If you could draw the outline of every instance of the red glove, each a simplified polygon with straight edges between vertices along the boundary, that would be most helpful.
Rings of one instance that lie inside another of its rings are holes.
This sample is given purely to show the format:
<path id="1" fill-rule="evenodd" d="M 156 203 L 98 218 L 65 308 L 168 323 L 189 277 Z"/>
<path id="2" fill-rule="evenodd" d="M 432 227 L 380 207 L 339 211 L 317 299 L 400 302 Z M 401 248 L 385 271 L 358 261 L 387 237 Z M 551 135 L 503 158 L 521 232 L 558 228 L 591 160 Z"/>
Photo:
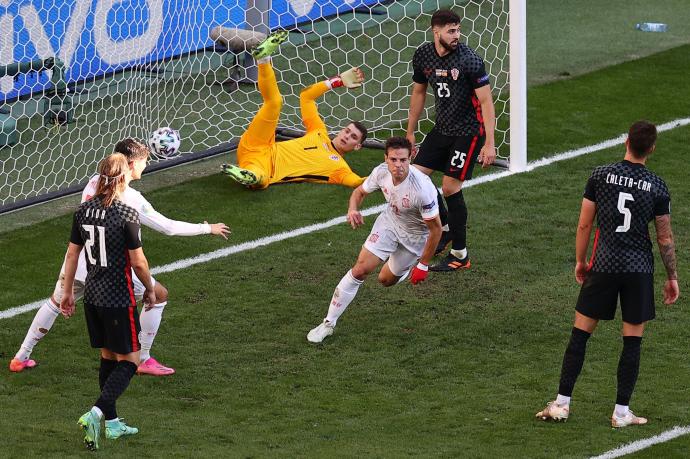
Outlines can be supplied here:
<path id="1" fill-rule="evenodd" d="M 416 266 L 412 268 L 410 279 L 411 283 L 415 285 L 425 280 L 428 274 L 428 266 L 420 261 Z"/>

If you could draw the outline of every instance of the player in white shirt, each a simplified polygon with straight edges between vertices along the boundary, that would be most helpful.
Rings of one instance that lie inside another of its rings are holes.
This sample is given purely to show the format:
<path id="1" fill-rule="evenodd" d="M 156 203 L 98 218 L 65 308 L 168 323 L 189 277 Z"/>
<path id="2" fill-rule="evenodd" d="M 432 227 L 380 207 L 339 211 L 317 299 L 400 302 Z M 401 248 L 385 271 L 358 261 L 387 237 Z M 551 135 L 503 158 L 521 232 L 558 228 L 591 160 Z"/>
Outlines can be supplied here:
<path id="1" fill-rule="evenodd" d="M 341 280 L 334 292 L 327 314 L 322 323 L 310 331 L 307 336 L 308 342 L 319 343 L 332 334 L 339 318 L 354 298 L 360 286 L 371 272 L 384 262 L 378 277 L 379 282 L 386 287 L 402 282 L 410 274 L 411 284 L 417 284 L 427 277 L 428 267 L 441 236 L 441 225 L 437 200 L 437 190 L 428 176 L 410 165 L 411 143 L 403 137 L 392 137 L 385 144 L 385 163 L 376 167 L 362 185 L 355 189 L 350 198 L 347 220 L 354 229 L 365 223 L 359 209 L 366 195 L 378 190 L 382 191 L 388 203 L 386 210 L 378 216 L 369 236 L 363 246 L 355 264 Z"/>
<path id="2" fill-rule="evenodd" d="M 218 235 L 226 239 L 231 230 L 223 223 L 210 224 L 206 223 L 195 224 L 172 220 L 157 212 L 142 194 L 129 186 L 129 181 L 140 179 L 148 161 L 149 150 L 145 145 L 133 139 L 126 139 L 116 143 L 115 152 L 124 154 L 129 162 L 130 173 L 127 177 L 127 186 L 121 198 L 124 203 L 138 211 L 141 224 L 166 235 L 189 236 L 208 234 Z M 36 344 L 48 333 L 60 312 L 59 307 L 62 297 L 62 284 L 64 280 L 64 262 L 52 296 L 43 303 L 37 312 L 24 340 L 19 350 L 8 366 L 12 372 L 18 372 L 36 366 L 36 362 L 29 358 Z M 173 374 L 175 370 L 159 363 L 150 354 L 150 350 L 160 325 L 163 309 L 167 303 L 168 293 L 166 287 L 152 278 L 154 284 L 157 302 L 154 306 L 143 309 L 140 316 L 141 330 L 139 336 L 141 347 L 141 362 L 137 370 L 139 374 L 147 374 L 161 376 Z M 74 292 L 76 299 L 82 298 L 86 273 L 86 265 L 83 250 L 79 260 L 74 286 Z M 82 203 L 94 196 L 99 175 L 95 175 L 89 182 L 82 193 Z M 141 299 L 145 289 L 140 280 L 132 272 L 136 298 Z"/>

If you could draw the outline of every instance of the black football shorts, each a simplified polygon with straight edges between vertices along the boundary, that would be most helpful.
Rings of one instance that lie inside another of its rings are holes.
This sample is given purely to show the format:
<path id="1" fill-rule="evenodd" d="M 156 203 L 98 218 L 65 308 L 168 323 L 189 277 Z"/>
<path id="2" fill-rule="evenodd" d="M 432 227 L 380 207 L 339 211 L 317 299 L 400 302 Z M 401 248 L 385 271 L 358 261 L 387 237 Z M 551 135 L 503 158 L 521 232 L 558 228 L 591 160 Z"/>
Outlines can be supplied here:
<path id="1" fill-rule="evenodd" d="M 140 350 L 140 345 L 138 337 L 140 329 L 139 314 L 136 306 L 114 307 L 99 307 L 84 303 L 84 308 L 87 326 L 92 348 L 104 348 L 112 352 L 123 355 Z"/>
<path id="2" fill-rule="evenodd" d="M 609 320 L 614 319 L 619 298 L 620 300 L 623 321 L 632 324 L 639 324 L 655 318 L 655 310 L 653 286 L 653 274 L 647 273 L 604 273 L 590 271 L 581 288 L 575 310 L 588 317 L 599 320 Z"/>
<path id="3" fill-rule="evenodd" d="M 479 153 L 485 142 L 485 136 L 447 136 L 440 133 L 434 128 L 427 135 L 422 143 L 414 160 L 414 164 L 442 172 L 446 175 L 462 181 L 470 179 Z"/>

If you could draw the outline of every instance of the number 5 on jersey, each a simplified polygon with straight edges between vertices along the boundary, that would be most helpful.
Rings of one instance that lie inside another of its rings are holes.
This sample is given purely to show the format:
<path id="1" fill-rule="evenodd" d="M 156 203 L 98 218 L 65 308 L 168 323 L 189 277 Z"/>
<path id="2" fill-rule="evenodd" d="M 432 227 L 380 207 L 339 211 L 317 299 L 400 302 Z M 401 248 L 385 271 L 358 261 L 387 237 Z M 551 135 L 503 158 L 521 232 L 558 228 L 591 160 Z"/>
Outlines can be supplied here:
<path id="1" fill-rule="evenodd" d="M 615 231 L 618 232 L 626 232 L 630 229 L 632 216 L 630 210 L 626 206 L 626 201 L 634 201 L 633 197 L 630 193 L 620 192 L 619 195 L 617 207 L 619 211 L 623 214 L 624 218 L 623 224 L 617 227 Z"/>
<path id="2" fill-rule="evenodd" d="M 83 224 L 82 227 L 88 234 L 88 238 L 85 242 L 84 248 L 91 265 L 96 265 L 97 263 L 93 253 L 93 247 L 95 243 L 95 229 L 98 229 L 99 253 L 99 263 L 101 267 L 107 267 L 107 261 L 105 237 L 105 227 Z"/>

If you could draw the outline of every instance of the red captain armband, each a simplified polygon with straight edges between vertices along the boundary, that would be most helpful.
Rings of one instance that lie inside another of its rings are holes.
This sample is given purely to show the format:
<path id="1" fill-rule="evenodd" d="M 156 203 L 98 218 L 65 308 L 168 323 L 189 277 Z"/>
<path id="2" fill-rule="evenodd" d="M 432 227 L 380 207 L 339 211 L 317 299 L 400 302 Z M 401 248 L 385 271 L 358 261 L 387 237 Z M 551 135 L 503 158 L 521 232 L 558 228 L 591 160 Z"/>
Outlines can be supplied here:
<path id="1" fill-rule="evenodd" d="M 344 84 L 340 76 L 341 75 L 337 75 L 326 80 L 326 83 L 329 87 L 329 89 L 332 89 L 344 86 Z"/>

